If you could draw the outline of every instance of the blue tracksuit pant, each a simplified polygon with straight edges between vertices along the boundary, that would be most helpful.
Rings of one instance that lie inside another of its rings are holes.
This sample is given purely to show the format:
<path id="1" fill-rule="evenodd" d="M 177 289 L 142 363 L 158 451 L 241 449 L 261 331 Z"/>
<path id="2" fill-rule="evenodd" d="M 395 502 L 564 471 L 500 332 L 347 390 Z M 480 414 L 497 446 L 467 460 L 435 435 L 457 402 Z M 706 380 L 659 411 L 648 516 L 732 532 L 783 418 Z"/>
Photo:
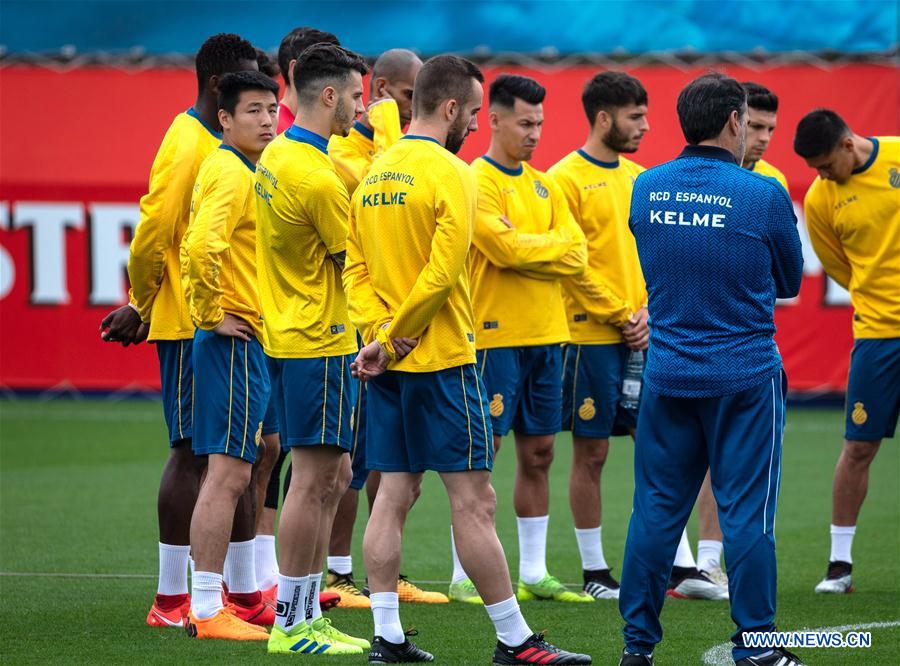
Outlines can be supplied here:
<path id="1" fill-rule="evenodd" d="M 777 575 L 774 530 L 777 499 L 780 477 L 786 379 L 781 371 L 759 385 L 735 394 L 712 398 L 677 398 L 660 396 L 647 389 L 643 392 L 635 445 L 635 495 L 626 544 L 618 608 L 625 621 L 624 637 L 628 652 L 650 654 L 663 636 L 659 618 L 679 539 L 689 517 L 708 467 L 716 500 L 728 568 L 732 618 L 738 629 L 732 637 L 734 660 L 766 651 L 743 647 L 742 631 L 774 631 Z"/>

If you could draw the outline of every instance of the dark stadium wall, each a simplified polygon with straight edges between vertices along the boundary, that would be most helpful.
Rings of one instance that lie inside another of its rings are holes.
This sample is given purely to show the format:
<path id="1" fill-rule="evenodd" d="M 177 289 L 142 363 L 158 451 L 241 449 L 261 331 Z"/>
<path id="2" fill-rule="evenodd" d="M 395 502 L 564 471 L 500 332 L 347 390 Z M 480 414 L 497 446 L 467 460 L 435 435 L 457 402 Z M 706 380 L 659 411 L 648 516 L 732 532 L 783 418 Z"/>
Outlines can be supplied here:
<path id="1" fill-rule="evenodd" d="M 174 114 L 189 107 L 197 89 L 192 72 L 183 69 L 53 68 L 16 65 L 0 67 L 0 147 L 0 387 L 34 389 L 65 387 L 106 390 L 159 386 L 154 348 L 126 349 L 101 343 L 97 329 L 101 317 L 126 295 L 127 244 L 137 219 L 137 201 L 144 191 L 155 151 Z M 740 80 L 757 80 L 780 96 L 779 127 L 766 158 L 784 172 L 798 207 L 814 175 L 791 150 L 792 132 L 802 114 L 819 105 L 836 109 L 860 134 L 898 134 L 896 110 L 900 105 L 895 69 L 882 65 L 850 64 L 819 68 L 805 64 L 752 69 L 731 66 L 720 69 Z M 799 298 L 778 308 L 778 339 L 793 389 L 822 392 L 843 390 L 852 340 L 846 294 L 827 285 L 813 254 L 807 251 L 806 279 Z M 581 87 L 597 68 L 575 67 L 536 71 L 516 67 L 486 68 L 488 79 L 505 70 L 533 75 L 548 88 L 543 139 L 533 163 L 543 169 L 580 145 L 588 131 L 580 103 Z M 675 99 L 683 85 L 704 70 L 655 66 L 629 69 L 644 82 L 650 96 L 649 132 L 634 159 L 647 167 L 675 157 L 684 142 L 675 116 Z M 483 153 L 490 139 L 484 112 L 480 131 L 469 138 L 460 156 L 469 161 Z"/>

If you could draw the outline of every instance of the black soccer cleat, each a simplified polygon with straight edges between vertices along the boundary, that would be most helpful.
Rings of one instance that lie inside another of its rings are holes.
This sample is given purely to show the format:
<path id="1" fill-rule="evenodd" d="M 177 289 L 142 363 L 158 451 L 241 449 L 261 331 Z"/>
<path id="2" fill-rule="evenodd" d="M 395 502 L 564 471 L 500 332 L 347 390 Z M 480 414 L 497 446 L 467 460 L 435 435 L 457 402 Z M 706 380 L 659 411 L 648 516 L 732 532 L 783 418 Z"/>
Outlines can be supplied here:
<path id="1" fill-rule="evenodd" d="M 592 660 L 589 655 L 567 652 L 545 641 L 543 633 L 531 635 L 525 642 L 518 646 L 512 647 L 498 641 L 493 658 L 493 666 L 501 666 L 527 664 L 577 664 L 584 665 L 591 664 Z"/>
<path id="2" fill-rule="evenodd" d="M 630 653 L 623 649 L 622 655 L 619 662 L 619 666 L 653 666 L 654 663 L 652 654 L 646 655 L 635 653 Z"/>
<path id="3" fill-rule="evenodd" d="M 599 570 L 584 570 L 583 573 L 584 582 L 583 589 L 586 593 L 598 600 L 609 599 L 618 599 L 620 585 L 611 575 L 610 568 Z"/>
<path id="4" fill-rule="evenodd" d="M 379 636 L 375 636 L 372 642 L 368 657 L 369 663 L 401 663 L 430 662 L 434 661 L 434 655 L 421 649 L 406 638 L 403 643 L 392 643 Z M 414 630 L 408 630 L 404 636 L 415 636 L 418 632 Z"/>
<path id="5" fill-rule="evenodd" d="M 744 658 L 737 661 L 735 666 L 804 666 L 800 658 L 788 651 L 780 648 L 777 648 L 762 655 L 758 655 Z"/>

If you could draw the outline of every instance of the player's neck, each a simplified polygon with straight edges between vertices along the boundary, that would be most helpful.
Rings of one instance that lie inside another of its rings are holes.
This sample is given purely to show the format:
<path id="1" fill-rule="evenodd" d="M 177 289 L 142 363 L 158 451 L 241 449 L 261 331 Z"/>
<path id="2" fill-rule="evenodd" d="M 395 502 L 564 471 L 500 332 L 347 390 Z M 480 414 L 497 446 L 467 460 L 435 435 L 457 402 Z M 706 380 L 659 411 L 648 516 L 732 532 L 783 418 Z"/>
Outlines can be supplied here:
<path id="1" fill-rule="evenodd" d="M 293 88 L 289 88 L 285 90 L 284 95 L 280 101 L 280 103 L 287 107 L 292 114 L 296 116 L 297 112 L 297 103 L 296 96 L 295 92 Z"/>
<path id="2" fill-rule="evenodd" d="M 406 135 L 409 136 L 419 136 L 431 138 L 435 140 L 442 146 L 446 147 L 448 129 L 440 124 L 435 122 L 431 122 L 427 119 L 413 119 L 410 123 Z"/>
<path id="3" fill-rule="evenodd" d="M 742 158 L 734 157 L 736 155 L 737 143 L 723 133 L 723 134 L 717 137 L 702 141 L 697 144 L 699 146 L 716 147 L 726 151 L 732 155 L 737 163 L 741 162 Z"/>
<path id="4" fill-rule="evenodd" d="M 750 170 L 753 170 L 756 164 L 760 160 L 750 160 L 744 159 L 741 164 L 742 168 Z"/>
<path id="5" fill-rule="evenodd" d="M 228 136 L 223 136 L 223 144 L 243 155 L 247 160 L 254 164 L 257 164 L 261 156 L 261 152 L 251 151 L 246 150 L 234 144 Z"/>
<path id="6" fill-rule="evenodd" d="M 486 154 L 486 156 L 504 168 L 514 171 L 518 170 L 521 166 L 522 162 L 506 153 L 492 142 Z"/>
<path id="7" fill-rule="evenodd" d="M 219 132 L 223 131 L 218 118 L 217 105 L 215 101 L 211 100 L 206 96 L 202 94 L 197 97 L 193 107 L 198 116 L 210 127 Z"/>
<path id="8" fill-rule="evenodd" d="M 868 138 L 853 134 L 851 138 L 853 142 L 854 166 L 854 170 L 863 167 L 869 160 L 874 150 L 875 146 L 874 142 Z"/>
<path id="9" fill-rule="evenodd" d="M 591 133 L 582 147 L 582 150 L 597 161 L 608 163 L 618 162 L 620 153 L 612 149 L 603 142 L 602 138 Z"/>
<path id="10" fill-rule="evenodd" d="M 323 110 L 317 109 L 310 110 L 298 108 L 295 118 L 294 125 L 325 138 L 327 140 L 331 137 L 332 119 L 330 113 Z"/>

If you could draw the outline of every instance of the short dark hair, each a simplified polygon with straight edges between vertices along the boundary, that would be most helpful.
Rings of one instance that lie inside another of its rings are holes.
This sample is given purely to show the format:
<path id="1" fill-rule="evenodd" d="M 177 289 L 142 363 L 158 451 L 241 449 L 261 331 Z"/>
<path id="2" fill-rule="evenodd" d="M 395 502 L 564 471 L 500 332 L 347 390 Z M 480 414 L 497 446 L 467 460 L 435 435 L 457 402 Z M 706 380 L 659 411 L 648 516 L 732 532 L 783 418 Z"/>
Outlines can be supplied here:
<path id="1" fill-rule="evenodd" d="M 748 107 L 761 111 L 776 113 L 778 109 L 778 97 L 768 89 L 760 84 L 750 81 L 741 83 L 747 93 L 747 103 Z"/>
<path id="2" fill-rule="evenodd" d="M 257 48 L 256 50 L 257 56 L 256 58 L 259 69 L 259 71 L 273 79 L 279 75 L 280 75 L 280 70 L 277 64 L 264 50 Z"/>
<path id="3" fill-rule="evenodd" d="M 357 54 L 342 47 L 328 43 L 316 43 L 303 51 L 297 59 L 293 70 L 293 74 L 298 100 L 320 85 L 327 81 L 345 81 L 352 70 L 364 75 L 368 72 L 368 67 L 364 59 Z"/>
<path id="4" fill-rule="evenodd" d="M 278 84 L 268 76 L 259 71 L 243 71 L 226 74 L 219 80 L 217 105 L 218 109 L 223 109 L 230 114 L 234 114 L 242 92 L 249 90 L 268 91 L 272 92 L 277 99 L 279 88 Z"/>
<path id="5" fill-rule="evenodd" d="M 305 26 L 293 29 L 281 41 L 277 55 L 278 66 L 287 83 L 291 60 L 297 59 L 304 50 L 317 43 L 328 43 L 336 45 L 341 45 L 338 39 L 334 34 Z"/>
<path id="6" fill-rule="evenodd" d="M 543 102 L 547 90 L 535 80 L 529 77 L 507 74 L 500 74 L 492 83 L 489 90 L 489 105 L 497 105 L 507 108 L 513 108 L 517 98 L 528 104 L 536 105 Z"/>
<path id="7" fill-rule="evenodd" d="M 425 62 L 416 77 L 413 98 L 413 115 L 430 115 L 446 100 L 454 99 L 461 104 L 467 103 L 471 93 L 471 82 L 473 78 L 480 83 L 484 83 L 484 76 L 478 67 L 467 59 L 453 55 L 439 55 L 431 58 Z"/>
<path id="8" fill-rule="evenodd" d="M 585 84 L 582 95 L 582 103 L 589 122 L 593 126 L 598 112 L 602 110 L 609 111 L 632 104 L 637 105 L 648 105 L 648 95 L 644 87 L 638 79 L 623 72 L 611 71 L 605 71 L 597 74 Z"/>
<path id="9" fill-rule="evenodd" d="M 211 76 L 221 76 L 227 73 L 239 70 L 243 61 L 256 61 L 257 55 L 255 47 L 248 41 L 235 34 L 225 33 L 220 33 L 210 37 L 202 44 L 195 57 L 195 66 L 198 85 L 198 92 L 202 92 Z"/>
<path id="10" fill-rule="evenodd" d="M 844 120 L 834 111 L 822 108 L 817 108 L 805 115 L 798 124 L 794 139 L 794 151 L 803 158 L 814 158 L 829 154 L 850 131 Z"/>
<path id="11" fill-rule="evenodd" d="M 734 79 L 719 73 L 707 73 L 690 82 L 679 94 L 676 107 L 681 127 L 686 141 L 693 145 L 720 135 L 732 112 L 736 111 L 741 116 L 745 112 L 747 94 L 743 87 Z"/>

